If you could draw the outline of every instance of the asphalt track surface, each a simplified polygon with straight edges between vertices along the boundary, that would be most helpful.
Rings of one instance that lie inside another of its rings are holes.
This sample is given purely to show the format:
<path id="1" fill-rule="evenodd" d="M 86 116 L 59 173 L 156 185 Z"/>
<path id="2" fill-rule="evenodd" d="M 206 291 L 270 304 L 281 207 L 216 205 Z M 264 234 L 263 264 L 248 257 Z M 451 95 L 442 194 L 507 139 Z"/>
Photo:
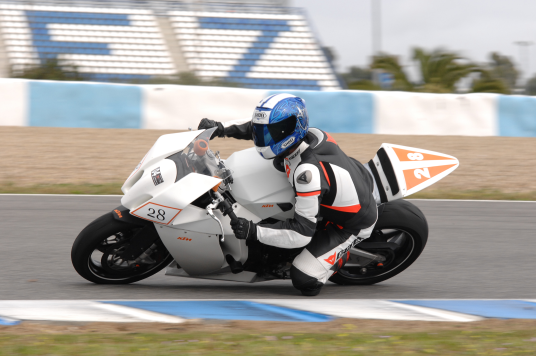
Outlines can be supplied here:
<path id="1" fill-rule="evenodd" d="M 505 298 L 512 299 L 536 297 L 536 202 L 517 202 L 414 200 L 427 217 L 431 229 L 428 243 L 422 255 L 410 268 L 390 280 L 371 286 L 339 286 L 329 282 L 317 298 L 409 299 L 426 298 Z M 275 281 L 251 284 L 201 280 L 164 276 L 164 272 L 134 284 L 121 286 L 92 284 L 81 278 L 72 267 L 70 257 L 72 243 L 82 228 L 94 219 L 119 205 L 120 197 L 104 196 L 28 196 L 0 195 L 0 299 L 99 299 L 103 300 L 124 299 L 237 299 L 260 298 L 302 298 L 289 281 Z"/>

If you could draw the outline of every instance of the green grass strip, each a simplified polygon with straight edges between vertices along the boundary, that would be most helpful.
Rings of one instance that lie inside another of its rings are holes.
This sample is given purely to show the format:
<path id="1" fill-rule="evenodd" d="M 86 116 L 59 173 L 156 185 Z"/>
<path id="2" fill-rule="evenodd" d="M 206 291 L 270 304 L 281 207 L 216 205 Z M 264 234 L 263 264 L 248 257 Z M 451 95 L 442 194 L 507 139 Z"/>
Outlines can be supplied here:
<path id="1" fill-rule="evenodd" d="M 47 355 L 68 356 L 77 355 L 84 356 L 141 355 L 145 356 L 152 355 L 278 355 L 290 356 L 295 355 L 368 355 L 380 356 L 387 355 L 536 355 L 536 341 L 534 330 L 523 331 L 502 332 L 442 331 L 434 332 L 369 334 L 345 333 L 315 334 L 311 333 L 261 334 L 199 333 L 161 334 L 78 334 L 0 335 L 0 355 Z"/>

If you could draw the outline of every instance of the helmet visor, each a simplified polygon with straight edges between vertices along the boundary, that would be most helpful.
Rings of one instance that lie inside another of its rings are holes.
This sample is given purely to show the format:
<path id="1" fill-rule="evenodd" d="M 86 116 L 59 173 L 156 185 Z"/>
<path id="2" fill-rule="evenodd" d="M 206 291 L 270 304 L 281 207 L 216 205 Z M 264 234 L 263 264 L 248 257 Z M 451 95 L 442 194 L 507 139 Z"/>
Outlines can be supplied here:
<path id="1" fill-rule="evenodd" d="M 264 147 L 268 146 L 272 144 L 276 144 L 283 140 L 292 134 L 296 128 L 297 120 L 296 116 L 293 115 L 286 119 L 276 123 L 270 124 L 253 124 L 253 138 L 255 146 L 260 147 Z"/>

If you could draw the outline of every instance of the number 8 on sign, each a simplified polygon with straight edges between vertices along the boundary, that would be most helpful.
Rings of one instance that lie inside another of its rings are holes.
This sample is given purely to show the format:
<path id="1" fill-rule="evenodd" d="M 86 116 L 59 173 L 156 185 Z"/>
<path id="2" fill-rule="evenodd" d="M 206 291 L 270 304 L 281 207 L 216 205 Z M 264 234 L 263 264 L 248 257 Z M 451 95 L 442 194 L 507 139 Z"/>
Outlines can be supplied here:
<path id="1" fill-rule="evenodd" d="M 407 155 L 408 159 L 413 160 L 411 161 L 419 160 L 417 161 L 423 160 L 424 157 L 422 153 L 408 153 Z"/>

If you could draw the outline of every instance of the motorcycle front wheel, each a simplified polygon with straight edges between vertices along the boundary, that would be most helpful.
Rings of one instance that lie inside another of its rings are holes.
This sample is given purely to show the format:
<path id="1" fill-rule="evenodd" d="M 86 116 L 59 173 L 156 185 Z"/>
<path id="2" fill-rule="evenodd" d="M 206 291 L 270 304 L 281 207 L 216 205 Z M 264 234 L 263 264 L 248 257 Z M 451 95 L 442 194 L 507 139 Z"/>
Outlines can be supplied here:
<path id="1" fill-rule="evenodd" d="M 173 258 L 161 242 L 157 244 L 157 248 L 142 262 L 134 264 L 121 258 L 121 252 L 129 245 L 129 241 L 142 226 L 116 220 L 110 212 L 98 218 L 83 229 L 74 242 L 71 253 L 72 264 L 78 274 L 87 280 L 99 284 L 127 284 L 139 281 L 149 277 L 160 271 L 172 262 Z"/>
<path id="2" fill-rule="evenodd" d="M 381 212 L 371 237 L 358 244 L 356 248 L 384 256 L 386 260 L 380 264 L 376 263 L 362 264 L 358 257 L 352 255 L 345 265 L 328 280 L 341 285 L 369 285 L 381 282 L 396 276 L 410 266 L 421 254 L 426 244 L 428 236 L 428 225 L 425 217 L 421 210 L 411 203 L 404 200 L 396 200 L 385 204 L 380 208 Z"/>

